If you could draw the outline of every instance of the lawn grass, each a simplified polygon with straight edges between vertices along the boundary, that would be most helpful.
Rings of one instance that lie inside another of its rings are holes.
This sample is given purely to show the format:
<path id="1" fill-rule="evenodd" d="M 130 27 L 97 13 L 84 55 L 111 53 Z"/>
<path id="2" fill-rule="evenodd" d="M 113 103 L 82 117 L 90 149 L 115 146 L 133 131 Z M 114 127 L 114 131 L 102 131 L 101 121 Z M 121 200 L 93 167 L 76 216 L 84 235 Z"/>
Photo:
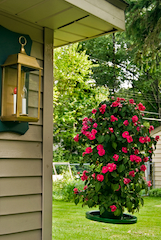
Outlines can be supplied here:
<path id="1" fill-rule="evenodd" d="M 135 224 L 126 225 L 110 224 L 97 222 L 89 220 L 85 218 L 85 212 L 90 210 L 86 207 L 82 208 L 81 204 L 76 205 L 75 207 L 74 203 L 70 203 L 59 201 L 53 201 L 53 240 L 89 240 L 102 240 L 100 239 L 112 240 L 161 240 L 161 198 L 144 197 L 145 202 L 144 207 L 141 208 L 139 213 L 133 214 L 138 217 L 138 222 Z"/>

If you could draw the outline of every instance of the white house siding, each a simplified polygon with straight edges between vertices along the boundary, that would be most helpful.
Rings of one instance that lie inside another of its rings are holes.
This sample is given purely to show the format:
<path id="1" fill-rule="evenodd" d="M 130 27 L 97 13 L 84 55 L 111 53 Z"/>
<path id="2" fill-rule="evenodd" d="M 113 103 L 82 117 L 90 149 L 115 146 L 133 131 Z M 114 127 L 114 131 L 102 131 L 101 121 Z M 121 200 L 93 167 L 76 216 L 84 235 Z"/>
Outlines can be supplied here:
<path id="1" fill-rule="evenodd" d="M 153 136 L 154 137 L 158 135 L 160 138 L 158 142 L 157 143 L 156 149 L 154 153 L 155 153 L 155 154 L 152 159 L 152 160 L 154 163 L 154 176 L 155 184 L 155 188 L 161 188 L 161 127 L 159 127 L 155 129 L 151 132 L 152 137 Z"/>
<path id="2" fill-rule="evenodd" d="M 43 188 L 44 190 L 44 179 L 46 179 L 45 173 L 43 169 L 45 166 L 44 162 L 45 156 L 43 152 L 43 138 L 45 138 L 45 133 L 43 133 L 43 120 L 48 126 L 48 120 L 45 120 L 45 116 L 43 116 L 43 107 L 44 103 L 43 98 L 44 78 L 42 72 L 41 100 L 40 120 L 36 123 L 29 123 L 29 129 L 23 136 L 15 133 L 0 133 L 0 240 L 46 240 L 51 239 L 45 236 L 42 239 L 43 211 L 45 208 L 43 201 L 44 197 Z M 12 31 L 24 34 L 28 34 L 31 38 L 33 42 L 32 46 L 31 55 L 32 56 L 36 57 L 40 65 L 44 68 L 44 29 L 38 26 L 31 24 L 5 13 L 0 12 L 0 25 Z M 52 169 L 49 163 L 48 164 L 48 175 L 46 182 L 51 180 L 49 172 Z M 48 209 L 51 208 L 51 198 Z M 51 142 L 51 153 L 52 151 L 52 140 Z M 52 114 L 47 116 L 52 118 Z M 50 131 L 52 135 L 52 127 Z M 49 159 L 48 162 L 50 161 L 53 159 Z M 48 71 L 52 72 L 52 69 Z M 52 98 L 51 103 L 52 105 Z M 50 188 L 50 181 L 49 186 Z"/>

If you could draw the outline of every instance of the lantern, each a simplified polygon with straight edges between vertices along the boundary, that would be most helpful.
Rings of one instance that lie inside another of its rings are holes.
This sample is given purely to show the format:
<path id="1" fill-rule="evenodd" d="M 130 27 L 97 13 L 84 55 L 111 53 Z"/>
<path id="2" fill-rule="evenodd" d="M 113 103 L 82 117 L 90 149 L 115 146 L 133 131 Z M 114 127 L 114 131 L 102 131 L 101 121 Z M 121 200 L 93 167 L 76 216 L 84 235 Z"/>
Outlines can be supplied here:
<path id="1" fill-rule="evenodd" d="M 35 58 L 27 55 L 24 48 L 27 42 L 25 38 L 22 35 L 19 39 L 19 43 L 21 44 L 21 49 L 20 53 L 16 54 L 10 55 L 2 66 L 2 90 L 1 113 L 1 121 L 12 121 L 35 122 L 39 120 L 40 114 L 40 95 L 41 73 L 42 69 Z"/>

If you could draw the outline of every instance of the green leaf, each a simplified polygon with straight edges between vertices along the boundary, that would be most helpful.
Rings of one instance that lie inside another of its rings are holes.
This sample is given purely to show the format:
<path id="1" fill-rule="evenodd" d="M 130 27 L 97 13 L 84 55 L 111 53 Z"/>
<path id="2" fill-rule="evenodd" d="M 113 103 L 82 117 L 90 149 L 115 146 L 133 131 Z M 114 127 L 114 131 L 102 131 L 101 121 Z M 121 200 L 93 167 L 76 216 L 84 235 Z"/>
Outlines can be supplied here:
<path id="1" fill-rule="evenodd" d="M 114 170 L 111 174 L 112 176 L 116 178 L 117 176 L 117 174 Z"/>
<path id="2" fill-rule="evenodd" d="M 112 146 L 116 151 L 117 145 L 117 143 L 113 142 L 112 141 Z"/>
<path id="3" fill-rule="evenodd" d="M 119 184 L 111 184 L 112 189 L 115 191 L 119 188 Z"/>
<path id="4" fill-rule="evenodd" d="M 104 206 L 102 206 L 98 209 L 100 209 L 100 215 L 104 213 L 105 211 L 105 210 Z"/>
<path id="5" fill-rule="evenodd" d="M 105 140 L 107 143 L 110 139 L 110 136 L 111 135 L 107 134 L 105 136 Z"/>
<path id="6" fill-rule="evenodd" d="M 93 200 L 91 198 L 90 201 L 89 199 L 87 203 L 89 207 L 92 207 L 94 204 Z"/>
<path id="7" fill-rule="evenodd" d="M 97 137 L 98 144 L 99 143 L 103 143 L 105 138 L 102 134 L 101 136 Z"/>
<path id="8" fill-rule="evenodd" d="M 127 203 L 126 201 L 126 205 L 129 211 L 131 211 L 132 206 L 132 202 L 128 201 Z"/>
<path id="9" fill-rule="evenodd" d="M 120 216 L 122 212 L 121 213 L 121 209 L 117 208 L 115 212 L 114 213 L 115 216 Z"/>
<path id="10" fill-rule="evenodd" d="M 111 136 L 111 140 L 114 141 L 115 139 L 115 137 L 113 133 Z"/>
<path id="11" fill-rule="evenodd" d="M 76 197 L 74 201 L 76 205 L 79 203 L 79 197 L 78 197 L 77 198 Z"/>
<path id="12" fill-rule="evenodd" d="M 93 195 L 93 199 L 96 203 L 98 200 L 98 196 L 96 194 L 94 197 Z"/>
<path id="13" fill-rule="evenodd" d="M 117 172 L 123 172 L 125 170 L 125 166 L 123 164 L 119 166 L 117 170 L 119 171 Z"/>
<path id="14" fill-rule="evenodd" d="M 97 193 L 99 191 L 101 187 L 101 183 L 99 182 L 98 181 L 95 185 L 95 189 Z"/>

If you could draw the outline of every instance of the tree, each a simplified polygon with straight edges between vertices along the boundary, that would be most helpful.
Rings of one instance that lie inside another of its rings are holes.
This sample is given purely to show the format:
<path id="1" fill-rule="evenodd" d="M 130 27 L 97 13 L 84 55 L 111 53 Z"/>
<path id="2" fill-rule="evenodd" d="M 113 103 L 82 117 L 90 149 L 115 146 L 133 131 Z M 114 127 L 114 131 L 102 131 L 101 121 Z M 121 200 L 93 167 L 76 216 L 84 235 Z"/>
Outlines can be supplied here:
<path id="1" fill-rule="evenodd" d="M 74 44 L 72 45 L 63 47 L 55 50 L 54 63 L 55 67 L 54 72 L 55 79 L 54 88 L 54 100 L 53 104 L 54 110 L 54 124 L 53 139 L 55 144 L 60 147 L 62 155 L 57 156 L 57 151 L 54 152 L 56 158 L 67 159 L 71 161 L 74 155 L 74 161 L 80 160 L 75 147 L 76 144 L 73 140 L 79 122 L 82 117 L 90 112 L 93 107 L 97 104 L 100 99 L 102 99 L 102 94 L 108 91 L 102 87 L 96 89 L 95 84 L 92 78 L 92 73 L 91 69 L 93 66 L 92 62 L 90 61 L 84 51 L 80 53 L 77 50 L 78 44 Z M 98 94 L 100 91 L 100 95 Z"/>

